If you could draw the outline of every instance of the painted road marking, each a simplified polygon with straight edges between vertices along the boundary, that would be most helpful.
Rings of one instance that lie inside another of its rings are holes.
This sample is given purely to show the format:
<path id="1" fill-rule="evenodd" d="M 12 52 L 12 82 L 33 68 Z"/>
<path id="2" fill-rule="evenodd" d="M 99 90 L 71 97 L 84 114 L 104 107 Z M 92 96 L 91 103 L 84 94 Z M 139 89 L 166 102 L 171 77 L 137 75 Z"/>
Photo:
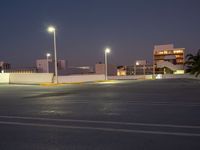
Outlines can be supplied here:
<path id="1" fill-rule="evenodd" d="M 40 127 L 58 128 L 67 129 L 74 129 L 89 130 L 104 131 L 111 132 L 115 132 L 132 133 L 148 134 L 163 135 L 180 136 L 198 137 L 200 137 L 200 134 L 192 133 L 175 132 L 170 132 L 154 131 L 137 130 L 125 129 L 120 129 L 108 128 L 92 127 L 85 127 L 77 126 L 61 125 L 44 124 L 36 123 L 28 123 L 16 122 L 12 122 L 0 121 L 0 124 L 9 125 L 25 126 Z"/>
<path id="2" fill-rule="evenodd" d="M 107 121 L 103 121 L 87 120 L 70 119 L 56 119 L 46 118 L 34 117 L 30 117 L 14 116 L 0 116 L 0 119 L 20 119 L 27 120 L 50 121 L 67 122 L 90 123 L 98 124 L 102 124 L 119 125 L 125 125 L 138 126 L 155 127 L 162 127 L 175 128 L 192 129 L 200 129 L 200 126 L 184 125 L 165 124 L 161 124 L 145 123 L 139 123 L 127 122 L 123 122 Z"/>
<path id="3" fill-rule="evenodd" d="M 155 106 L 176 106 L 191 107 L 200 107 L 200 103 L 182 103 L 166 102 L 151 102 L 135 101 L 125 101 L 121 102 L 113 101 L 115 102 L 104 101 L 104 103 L 109 104 L 113 104 L 128 105 L 126 104 L 131 105 L 138 105 L 147 106 L 145 105 L 150 106 L 148 105 Z M 66 100 L 68 101 L 64 101 L 64 103 L 69 104 L 86 104 L 100 102 L 98 101 L 79 100 Z M 49 97 L 45 97 L 44 99 L 48 99 L 49 101 Z"/>

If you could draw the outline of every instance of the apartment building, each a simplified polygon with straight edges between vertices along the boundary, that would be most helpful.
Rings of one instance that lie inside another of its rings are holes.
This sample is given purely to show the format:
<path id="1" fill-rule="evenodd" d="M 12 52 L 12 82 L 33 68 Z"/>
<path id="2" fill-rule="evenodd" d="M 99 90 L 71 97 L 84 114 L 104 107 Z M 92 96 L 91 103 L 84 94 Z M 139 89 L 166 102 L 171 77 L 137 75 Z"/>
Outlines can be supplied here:
<path id="1" fill-rule="evenodd" d="M 166 45 L 157 45 L 154 47 L 153 56 L 153 65 L 154 65 L 153 69 L 153 73 L 156 74 L 183 74 L 184 72 L 185 53 L 185 48 L 174 48 L 174 46 L 173 44 L 170 44 Z"/>

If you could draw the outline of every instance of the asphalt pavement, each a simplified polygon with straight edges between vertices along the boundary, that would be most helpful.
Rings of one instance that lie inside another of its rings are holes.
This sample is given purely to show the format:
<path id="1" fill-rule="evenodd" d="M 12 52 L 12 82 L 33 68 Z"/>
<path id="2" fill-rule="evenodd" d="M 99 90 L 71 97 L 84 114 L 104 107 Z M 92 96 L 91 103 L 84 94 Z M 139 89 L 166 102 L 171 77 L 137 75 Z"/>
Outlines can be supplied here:
<path id="1" fill-rule="evenodd" d="M 94 150 L 187 150 L 200 150 L 200 80 L 178 79 L 172 80 L 150 80 L 144 81 L 140 80 L 130 81 L 116 81 L 80 84 L 72 84 L 50 87 L 34 85 L 0 85 L 0 150 Z"/>

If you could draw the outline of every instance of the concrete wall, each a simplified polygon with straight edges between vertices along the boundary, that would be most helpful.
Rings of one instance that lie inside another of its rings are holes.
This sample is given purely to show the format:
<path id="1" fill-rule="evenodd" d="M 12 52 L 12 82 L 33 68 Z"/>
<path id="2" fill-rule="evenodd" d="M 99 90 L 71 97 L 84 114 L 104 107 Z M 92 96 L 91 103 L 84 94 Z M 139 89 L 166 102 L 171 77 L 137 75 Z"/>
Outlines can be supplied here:
<path id="1" fill-rule="evenodd" d="M 9 79 L 10 75 L 9 73 L 0 73 L 0 83 L 7 83 L 8 84 L 9 83 Z"/>
<path id="2" fill-rule="evenodd" d="M 48 83 L 52 83 L 53 79 L 53 74 L 41 73 L 0 73 L 0 83 L 22 84 L 33 84 Z M 63 83 L 82 82 L 97 81 L 106 79 L 105 78 L 105 75 L 101 74 L 100 75 L 94 74 L 96 75 L 76 75 L 64 76 L 60 76 L 58 77 L 59 81 L 59 83 Z M 133 76 L 108 76 L 108 79 L 111 80 L 129 80 L 148 79 L 152 79 L 152 75 L 137 75 Z M 161 75 L 161 78 L 163 79 L 199 79 L 200 81 L 200 76 L 197 78 L 194 76 L 189 74 L 179 75 L 173 75 L 167 74 L 169 75 Z"/>
<path id="3" fill-rule="evenodd" d="M 105 80 L 105 75 L 101 75 L 103 74 L 99 75 L 77 75 L 63 76 L 59 76 L 58 79 L 59 83 L 65 83 L 80 82 L 85 82 L 94 81 Z"/>
<path id="4" fill-rule="evenodd" d="M 193 76 L 195 75 L 185 74 L 176 75 L 172 74 L 166 74 L 161 76 L 163 77 L 161 78 L 166 79 L 199 79 L 200 81 L 200 76 L 198 77 Z"/>
<path id="5" fill-rule="evenodd" d="M 13 84 L 33 84 L 48 83 L 52 83 L 53 78 L 53 74 L 41 73 L 11 73 L 10 76 L 10 83 Z"/>
<path id="6" fill-rule="evenodd" d="M 131 76 L 109 76 L 108 79 L 111 80 L 131 80 L 146 79 L 153 79 L 153 75 L 135 75 Z M 199 79 L 200 81 L 200 76 L 198 77 L 193 76 L 195 75 L 185 74 L 176 75 L 174 74 L 166 74 L 164 75 L 159 75 L 159 78 L 162 79 Z"/>
<path id="7" fill-rule="evenodd" d="M 111 80 L 132 80 L 145 79 L 152 79 L 152 75 L 135 75 L 131 76 L 109 76 L 108 79 Z"/>

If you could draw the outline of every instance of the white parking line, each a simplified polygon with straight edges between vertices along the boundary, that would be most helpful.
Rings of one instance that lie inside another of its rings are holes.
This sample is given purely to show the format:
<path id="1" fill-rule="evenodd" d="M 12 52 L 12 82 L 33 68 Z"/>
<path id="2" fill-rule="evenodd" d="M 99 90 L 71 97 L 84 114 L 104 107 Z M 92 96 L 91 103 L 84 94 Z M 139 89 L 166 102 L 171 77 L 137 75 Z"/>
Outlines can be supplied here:
<path id="1" fill-rule="evenodd" d="M 66 122 L 70 122 L 87 123 L 102 124 L 106 124 L 121 125 L 125 125 L 138 126 L 155 127 L 162 127 L 175 128 L 192 129 L 200 129 L 200 126 L 183 125 L 166 124 L 161 124 L 145 123 L 139 123 L 127 122 L 123 122 L 107 121 L 102 121 L 86 120 L 69 119 L 56 119 L 46 118 L 34 117 L 30 117 L 14 116 L 0 116 L 0 119 L 15 119 L 32 120 L 47 121 L 51 121 Z"/>
<path id="2" fill-rule="evenodd" d="M 151 105 L 166 106 L 177 106 L 192 107 L 199 107 L 200 105 L 200 103 L 187 103 L 179 102 L 181 103 L 176 102 L 178 103 L 170 102 L 149 102 L 135 101 L 130 101 L 126 102 L 129 104 L 142 105 Z"/>
<path id="3" fill-rule="evenodd" d="M 47 124 L 33 123 L 26 123 L 16 122 L 12 122 L 0 121 L 0 124 L 9 125 L 25 126 L 40 127 L 58 128 L 67 129 L 74 129 L 89 130 L 104 131 L 111 132 L 115 132 L 132 133 L 148 134 L 163 135 L 180 136 L 198 137 L 200 137 L 200 134 L 192 133 L 175 132 L 170 132 L 154 131 L 137 130 L 126 129 L 122 129 L 108 128 L 92 127 L 86 127 L 76 126 L 60 125 Z"/>
<path id="4" fill-rule="evenodd" d="M 200 103 L 185 103 L 179 102 L 181 103 L 167 102 L 149 102 L 137 101 L 133 101 L 119 102 L 119 101 L 117 102 L 113 101 L 115 102 L 104 101 L 104 103 L 109 103 L 107 104 L 111 103 L 113 104 L 128 105 L 126 104 L 131 105 L 146 105 L 150 106 L 148 105 L 157 106 L 176 106 L 191 107 L 199 107 L 200 105 Z M 81 104 L 96 103 L 96 101 L 94 102 L 95 101 L 81 100 L 69 100 L 65 101 L 65 103 L 70 104 Z"/>

